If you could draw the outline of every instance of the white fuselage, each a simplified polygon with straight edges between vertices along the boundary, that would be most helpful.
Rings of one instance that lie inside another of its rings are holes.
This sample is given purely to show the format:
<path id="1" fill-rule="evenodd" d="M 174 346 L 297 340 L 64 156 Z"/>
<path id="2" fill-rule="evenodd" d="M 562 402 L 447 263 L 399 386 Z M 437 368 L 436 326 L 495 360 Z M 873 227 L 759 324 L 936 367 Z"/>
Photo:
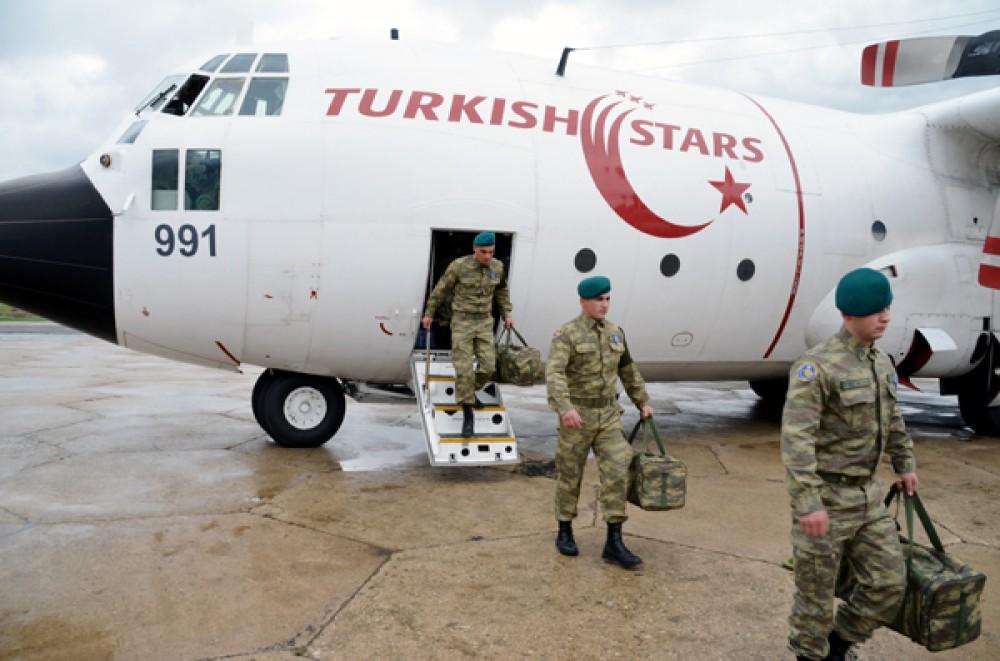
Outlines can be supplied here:
<path id="1" fill-rule="evenodd" d="M 826 332 L 832 316 L 813 317 L 845 270 L 872 263 L 896 268 L 894 320 L 881 346 L 899 359 L 908 351 L 915 327 L 943 328 L 959 347 L 927 377 L 962 371 L 991 306 L 989 293 L 975 283 L 975 269 L 994 210 L 995 188 L 934 167 L 928 160 L 928 124 L 919 113 L 862 116 L 570 64 L 565 78 L 554 75 L 554 63 L 520 56 L 396 42 L 366 46 L 334 41 L 286 48 L 292 68 L 281 116 L 180 117 L 145 111 L 147 124 L 135 144 L 107 144 L 83 165 L 114 213 L 115 309 L 119 341 L 123 346 L 202 364 L 232 368 L 239 362 L 358 380 L 404 383 L 427 288 L 432 229 L 487 230 L 514 235 L 509 277 L 516 324 L 531 344 L 546 350 L 553 329 L 578 314 L 576 254 L 586 248 L 597 256 L 593 271 L 613 280 L 611 318 L 625 329 L 632 352 L 649 380 L 777 377 L 807 348 L 810 324 Z M 151 151 L 170 149 L 221 149 L 221 203 L 218 211 L 151 210 Z M 158 253 L 157 228 L 166 224 L 175 236 L 187 224 L 202 238 L 198 251 Z M 925 257 L 936 265 L 928 283 L 920 279 Z M 872 235 L 876 220 L 886 227 L 883 239 Z M 98 164 L 101 153 L 111 154 L 111 167 Z"/>

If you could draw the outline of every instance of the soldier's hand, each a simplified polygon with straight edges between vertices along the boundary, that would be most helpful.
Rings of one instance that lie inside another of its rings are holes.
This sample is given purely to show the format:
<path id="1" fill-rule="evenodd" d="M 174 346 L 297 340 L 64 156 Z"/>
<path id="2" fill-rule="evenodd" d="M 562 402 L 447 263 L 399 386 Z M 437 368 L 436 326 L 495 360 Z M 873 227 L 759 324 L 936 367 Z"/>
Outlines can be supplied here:
<path id="1" fill-rule="evenodd" d="M 426 330 L 430 330 L 432 323 L 433 319 L 429 316 L 424 316 L 421 321 L 422 327 Z"/>
<path id="2" fill-rule="evenodd" d="M 829 519 L 826 510 L 819 510 L 799 517 L 799 521 L 800 529 L 807 535 L 811 537 L 820 537 L 826 535 L 829 529 Z"/>
<path id="3" fill-rule="evenodd" d="M 919 485 L 919 481 L 916 472 L 911 472 L 899 475 L 899 479 L 895 483 L 897 488 L 905 488 L 905 491 L 908 496 L 912 496 L 917 490 Z"/>
<path id="4" fill-rule="evenodd" d="M 642 407 L 640 414 L 642 419 L 653 417 L 654 413 L 652 406 L 648 404 Z"/>
<path id="5" fill-rule="evenodd" d="M 513 326 L 513 321 L 512 316 L 508 315 L 504 320 L 504 324 L 505 328 L 509 328 Z"/>
<path id="6" fill-rule="evenodd" d="M 569 429 L 578 429 L 582 427 L 582 419 L 579 413 L 574 408 L 561 415 L 562 426 Z"/>

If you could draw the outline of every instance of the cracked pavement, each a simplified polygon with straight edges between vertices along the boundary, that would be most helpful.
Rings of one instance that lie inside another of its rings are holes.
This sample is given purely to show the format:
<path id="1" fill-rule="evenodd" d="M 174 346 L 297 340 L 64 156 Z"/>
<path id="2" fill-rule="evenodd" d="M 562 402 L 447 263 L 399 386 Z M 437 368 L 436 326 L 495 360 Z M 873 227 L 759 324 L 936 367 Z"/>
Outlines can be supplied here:
<path id="1" fill-rule="evenodd" d="M 555 452 L 554 418 L 546 408 L 543 387 L 503 389 L 528 467 L 430 469 L 414 402 L 359 404 L 349 400 L 345 426 L 327 446 L 313 450 L 288 450 L 272 444 L 254 422 L 248 399 L 258 369 L 233 374 L 165 361 L 73 333 L 5 333 L 0 331 L 0 659 L 312 659 L 548 658 L 765 659 L 792 658 L 784 649 L 793 578 L 780 565 L 789 555 L 789 513 L 778 449 L 778 418 L 742 382 L 654 384 L 649 389 L 671 452 L 689 467 L 687 506 L 681 511 L 654 513 L 630 509 L 626 541 L 646 562 L 634 573 L 601 562 L 602 535 L 594 463 L 588 464 L 576 527 L 581 556 L 561 558 L 553 548 L 552 482 L 546 469 Z M 992 578 L 1000 569 L 1000 439 L 975 437 L 961 424 L 955 399 L 936 396 L 936 381 L 918 382 L 926 392 L 904 394 L 904 412 L 915 440 L 924 499 L 949 550 Z M 932 655 L 889 630 L 881 630 L 860 650 L 862 659 L 992 659 L 1000 657 L 1000 600 L 990 578 L 983 601 L 984 634 L 968 647 Z"/>

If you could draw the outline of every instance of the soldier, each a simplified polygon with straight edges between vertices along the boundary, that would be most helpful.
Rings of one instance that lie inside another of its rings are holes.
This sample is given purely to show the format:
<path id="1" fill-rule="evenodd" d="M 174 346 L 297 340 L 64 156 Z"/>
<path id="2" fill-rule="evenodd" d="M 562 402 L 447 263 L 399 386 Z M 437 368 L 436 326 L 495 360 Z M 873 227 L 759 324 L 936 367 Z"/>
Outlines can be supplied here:
<path id="1" fill-rule="evenodd" d="M 495 299 L 503 315 L 505 327 L 509 327 L 513 324 L 508 285 L 503 263 L 493 257 L 495 252 L 495 236 L 493 232 L 481 232 L 473 239 L 473 255 L 457 258 L 448 267 L 429 297 L 422 322 L 423 328 L 429 331 L 438 307 L 451 295 L 451 322 L 453 362 L 456 372 L 456 400 L 463 408 L 462 436 L 470 438 L 474 433 L 474 420 L 473 407 L 481 406 L 474 393 L 491 381 L 495 373 L 494 322 L 491 311 Z M 478 369 L 473 369 L 473 354 L 478 358 Z"/>
<path id="2" fill-rule="evenodd" d="M 835 300 L 844 322 L 838 334 L 806 352 L 792 367 L 782 423 L 781 446 L 793 516 L 792 534 L 796 591 L 790 619 L 790 647 L 799 659 L 842 661 L 851 645 L 868 639 L 876 627 L 890 623 L 898 611 L 905 586 L 905 565 L 894 521 L 883 504 L 884 491 L 874 477 L 883 449 L 889 454 L 900 485 L 911 495 L 918 487 L 915 458 L 897 401 L 897 377 L 891 360 L 872 343 L 883 335 L 890 320 L 891 287 L 887 278 L 879 271 L 863 268 L 846 273 L 837 286 Z M 833 599 L 842 559 L 858 579 L 858 586 L 834 614 Z"/>
<path id="3" fill-rule="evenodd" d="M 622 329 L 605 319 L 609 307 L 611 283 L 605 276 L 585 278 L 577 287 L 582 313 L 577 318 L 561 326 L 554 334 L 546 366 L 546 377 L 549 406 L 559 414 L 556 462 L 558 477 L 555 500 L 556 517 L 560 526 L 555 545 L 561 554 L 571 556 L 578 554 L 571 523 L 576 516 L 582 476 L 589 451 L 594 449 L 601 481 L 600 500 L 608 530 L 602 557 L 627 569 L 637 566 L 642 560 L 623 545 L 622 524 L 626 519 L 626 499 L 632 450 L 623 433 L 621 423 L 622 409 L 617 402 L 616 381 L 620 377 L 629 397 L 640 410 L 643 418 L 653 415 L 643 379 L 631 357 Z"/>

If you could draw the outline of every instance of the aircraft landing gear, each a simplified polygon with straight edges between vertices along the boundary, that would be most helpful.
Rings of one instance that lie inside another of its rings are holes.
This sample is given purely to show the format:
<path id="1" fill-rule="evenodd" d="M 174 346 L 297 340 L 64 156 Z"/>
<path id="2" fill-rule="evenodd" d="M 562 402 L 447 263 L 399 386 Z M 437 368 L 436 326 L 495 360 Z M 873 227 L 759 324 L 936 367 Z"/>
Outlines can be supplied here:
<path id="1" fill-rule="evenodd" d="M 788 386 L 788 377 L 780 377 L 772 379 L 752 380 L 748 381 L 751 388 L 768 405 L 783 406 L 787 392 Z"/>
<path id="2" fill-rule="evenodd" d="M 324 445 L 337 431 L 343 422 L 346 406 L 343 390 L 337 379 L 268 369 L 261 374 L 254 386 L 252 397 L 252 407 L 256 422 L 281 446 L 298 448 L 312 448 Z"/>
<path id="3" fill-rule="evenodd" d="M 981 341 L 973 355 L 985 351 L 985 355 L 971 372 L 951 382 L 951 392 L 957 392 L 961 414 L 966 424 L 979 434 L 990 436 L 1000 436 L 1000 407 L 988 406 L 1000 392 L 1000 378 L 995 373 L 1000 357 L 996 340 L 991 339 L 988 345 Z M 942 387 L 946 380 L 942 379 Z"/>

